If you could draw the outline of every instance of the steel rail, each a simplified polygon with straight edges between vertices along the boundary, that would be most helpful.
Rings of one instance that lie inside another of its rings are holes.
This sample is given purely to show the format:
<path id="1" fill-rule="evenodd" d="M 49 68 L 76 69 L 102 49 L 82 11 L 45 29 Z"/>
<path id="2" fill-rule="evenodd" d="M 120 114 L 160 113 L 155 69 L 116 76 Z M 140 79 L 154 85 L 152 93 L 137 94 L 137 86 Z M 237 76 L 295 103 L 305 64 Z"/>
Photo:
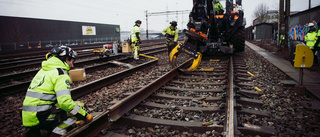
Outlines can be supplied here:
<path id="1" fill-rule="evenodd" d="M 94 63 L 105 62 L 107 60 L 116 60 L 121 57 L 124 56 L 128 55 L 126 54 L 118 54 L 116 55 L 112 55 L 108 57 L 104 58 L 99 58 L 91 59 L 84 61 L 79 61 L 75 62 L 75 67 L 77 67 L 81 65 L 93 64 Z M 19 79 L 25 77 L 25 75 L 35 75 L 39 69 L 34 69 L 36 70 L 32 70 L 18 73 L 4 75 L 0 76 L 0 82 L 2 83 L 11 80 Z M 163 51 L 165 47 L 157 47 L 159 48 L 144 50 L 142 50 L 141 53 L 146 54 L 150 54 L 148 55 L 155 54 L 162 52 L 165 52 Z M 39 65 L 40 63 L 36 64 Z"/>
<path id="2" fill-rule="evenodd" d="M 0 88 L 0 95 L 10 95 L 16 93 L 25 92 L 28 87 L 30 84 L 31 80 L 28 81 L 19 83 L 19 84 L 12 85 L 1 87 Z M 10 80 L 11 78 L 24 77 L 25 77 L 27 73 L 30 77 L 30 75 L 34 75 L 36 74 L 38 70 L 34 70 L 23 73 L 19 73 L 7 76 L 2 77 L 0 81 L 4 81 L 6 78 L 6 81 Z M 89 73 L 100 68 L 100 67 L 104 67 L 107 65 L 111 65 L 110 63 L 106 62 L 103 63 L 98 65 L 97 65 L 85 68 L 86 72 Z M 104 59 L 98 59 L 96 60 L 90 60 L 81 62 L 81 64 L 91 64 L 99 61 L 101 62 L 106 60 Z M 144 54 L 151 55 L 152 55 L 167 51 L 165 49 L 162 49 L 154 51 L 144 53 Z M 133 60 L 132 57 L 126 57 L 128 58 L 118 59 L 118 61 L 128 62 L 128 60 Z M 113 56 L 108 59 L 115 60 L 121 56 L 120 55 L 118 56 Z M 78 63 L 80 63 L 79 61 Z"/>
<path id="3" fill-rule="evenodd" d="M 23 56 L 28 57 L 23 59 L 30 59 L 29 57 L 34 55 L 45 54 L 52 48 L 48 47 L 41 47 L 43 48 L 26 49 L 16 50 L 4 51 L 0 51 L 0 62 L 4 61 L 2 60 L 6 60 L 9 58 L 20 58 Z M 77 45 L 68 46 L 75 50 L 82 50 L 96 48 L 102 48 L 100 47 L 104 44 L 111 44 L 109 43 L 97 43 L 93 44 Z M 155 43 L 153 42 L 158 42 L 158 44 L 165 43 L 163 38 L 158 40 L 144 40 L 142 45 L 141 43 L 142 48 L 143 47 L 146 46 L 149 46 L 145 44 Z"/>
<path id="4" fill-rule="evenodd" d="M 65 136 L 94 136 L 98 134 L 102 130 L 109 126 L 120 118 L 126 113 L 139 104 L 140 102 L 148 97 L 154 92 L 180 73 L 179 68 L 186 68 L 192 64 L 192 60 L 190 59 L 178 67 L 175 68 L 169 72 L 165 75 L 162 76 L 146 86 L 135 92 L 111 106 L 108 110 L 108 111 L 102 113 L 96 117 L 95 117 L 93 121 L 81 127 L 74 129 L 66 134 Z"/>
<path id="5" fill-rule="evenodd" d="M 45 55 L 40 55 L 42 56 L 28 59 L 21 59 L 13 60 L 6 62 L 0 63 L 0 68 L 4 68 L 8 66 L 12 66 L 19 65 L 25 63 L 33 62 L 34 63 L 40 63 L 45 59 Z M 78 55 L 77 59 L 81 59 L 90 57 L 95 56 L 97 56 L 91 52 L 86 52 L 84 53 L 78 53 Z"/>
<path id="6" fill-rule="evenodd" d="M 101 89 L 101 88 L 116 82 L 136 72 L 144 69 L 154 65 L 159 61 L 157 60 L 152 60 L 148 62 L 147 62 L 129 69 L 125 70 L 122 71 L 108 76 L 91 82 L 76 88 L 72 89 L 72 90 L 71 94 L 74 99 L 80 98 L 82 96 L 88 93 L 90 93 L 99 89 Z"/>
<path id="7" fill-rule="evenodd" d="M 40 48 L 38 49 L 27 49 L 11 51 L 5 52 L 1 52 L 0 57 L 1 61 L 3 59 L 14 58 L 18 58 L 26 56 L 32 56 L 42 54 L 46 54 L 52 48 Z M 91 48 L 96 48 L 101 47 L 102 44 L 104 44 L 105 43 L 100 43 L 98 44 L 83 45 L 79 46 L 69 46 L 74 50 L 81 50 Z"/>
<path id="8" fill-rule="evenodd" d="M 236 102 L 240 104 L 237 108 L 234 114 L 234 119 L 234 136 L 239 136 L 238 132 L 236 131 L 239 130 L 242 134 L 249 135 L 256 135 L 263 136 L 267 137 L 276 135 L 276 131 L 274 128 L 270 127 L 253 125 L 249 124 L 238 124 L 242 126 L 238 126 L 237 122 L 241 122 L 242 121 L 237 121 L 237 115 L 254 115 L 258 118 L 263 118 L 268 117 L 270 116 L 270 112 L 263 110 L 258 110 L 246 108 L 242 108 L 241 105 L 247 105 L 254 108 L 261 108 L 264 104 L 261 100 L 257 100 L 253 98 L 258 96 L 261 92 L 252 91 L 233 88 L 235 91 L 232 93 L 242 95 L 241 97 L 239 96 L 235 96 L 233 97 Z M 238 56 L 233 56 L 233 74 L 236 86 L 239 87 L 244 86 L 242 85 L 249 86 L 255 86 L 251 84 L 244 83 L 241 81 L 249 81 L 249 82 L 253 80 L 253 78 L 249 78 L 251 75 L 247 73 L 248 71 L 246 66 L 244 62 L 240 61 L 243 60 L 237 57 Z M 235 101 L 233 105 L 236 105 Z M 231 100 L 231 95 L 230 98 Z"/>
<path id="9" fill-rule="evenodd" d="M 28 63 L 20 64 L 13 66 L 11 66 L 1 67 L 0 70 L 1 73 L 11 72 L 11 71 L 19 69 L 24 68 L 24 69 L 34 67 L 41 67 L 41 64 L 42 60 L 39 61 L 29 62 Z M 162 49 L 166 47 L 164 45 L 163 47 L 153 48 L 155 49 L 150 49 L 142 51 L 140 52 L 145 52 L 155 50 Z M 96 60 L 102 61 L 103 58 L 102 58 L 100 59 L 89 60 L 86 62 L 93 63 L 93 61 L 98 61 Z M 125 54 L 117 54 L 119 55 L 114 55 L 110 57 L 112 58 L 120 56 L 122 56 Z M 89 56 L 98 56 L 93 54 L 91 55 Z M 109 57 L 105 57 L 107 58 L 104 58 L 105 59 L 110 59 Z M 81 64 L 78 62 L 76 62 L 76 64 Z M 83 64 L 84 64 L 84 62 L 80 62 Z M 45 59 L 44 57 L 43 60 Z"/>
<path id="10" fill-rule="evenodd" d="M 226 136 L 228 137 L 230 137 L 239 136 L 236 134 L 237 128 L 236 129 L 237 124 L 237 117 L 236 113 L 235 108 L 236 101 L 234 97 L 235 97 L 234 88 L 233 75 L 233 61 L 232 56 L 230 57 L 229 66 L 228 82 L 227 99 L 226 97 L 227 105 L 226 121 L 225 125 L 226 129 L 225 128 Z"/>
<path id="11" fill-rule="evenodd" d="M 135 92 L 130 94 L 122 100 L 113 105 L 106 111 L 95 117 L 93 122 L 87 124 L 73 130 L 65 136 L 95 136 L 121 118 L 121 121 L 129 121 L 137 125 L 152 126 L 156 124 L 164 125 L 168 125 L 179 128 L 196 129 L 202 132 L 214 130 L 219 132 L 223 132 L 223 135 L 227 137 L 239 136 L 237 131 L 239 130 L 243 133 L 249 135 L 257 134 L 263 136 L 270 136 L 275 135 L 275 129 L 269 127 L 265 127 L 248 124 L 244 124 L 240 127 L 237 126 L 237 114 L 246 113 L 250 115 L 262 116 L 263 117 L 268 117 L 267 113 L 261 111 L 257 111 L 249 109 L 235 110 L 236 102 L 234 84 L 234 72 L 236 67 L 234 67 L 234 61 L 231 56 L 228 72 L 228 81 L 227 98 L 223 100 L 227 101 L 227 106 L 225 109 L 203 108 L 197 109 L 190 107 L 179 107 L 185 110 L 192 111 L 196 111 L 200 110 L 206 113 L 211 113 L 214 111 L 221 111 L 225 112 L 226 116 L 225 123 L 224 127 L 213 122 L 213 126 L 202 126 L 202 122 L 189 123 L 191 122 L 177 121 L 167 120 L 152 118 L 131 114 L 128 116 L 123 116 L 139 104 L 144 107 L 155 108 L 167 108 L 167 106 L 162 104 L 154 103 L 151 102 L 141 103 L 144 100 L 149 97 L 156 96 L 162 98 L 176 98 L 176 97 L 163 94 L 155 95 L 153 93 L 162 87 L 173 78 L 180 74 L 179 69 L 176 68 L 160 78 Z M 260 105 L 263 103 L 258 101 L 242 98 L 236 100 L 239 102 L 246 102 L 250 104 L 255 103 Z M 207 98 L 206 101 L 215 101 L 220 100 L 223 98 Z M 181 96 L 180 99 L 186 99 L 191 100 L 195 98 Z M 184 66 L 184 69 L 192 63 L 189 59 L 189 65 Z"/>

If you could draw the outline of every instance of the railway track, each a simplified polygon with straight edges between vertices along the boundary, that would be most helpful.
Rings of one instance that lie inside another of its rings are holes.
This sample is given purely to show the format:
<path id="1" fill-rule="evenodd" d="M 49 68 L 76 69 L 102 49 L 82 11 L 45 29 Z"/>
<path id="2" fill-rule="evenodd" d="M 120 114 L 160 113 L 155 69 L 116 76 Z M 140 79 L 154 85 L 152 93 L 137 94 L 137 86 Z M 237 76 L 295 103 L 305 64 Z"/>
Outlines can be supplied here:
<path id="1" fill-rule="evenodd" d="M 129 93 L 128 96 L 112 105 L 107 111 L 97 114 L 92 122 L 69 132 L 66 136 L 92 136 L 99 135 L 100 131 L 105 131 L 108 135 L 117 134 L 114 130 L 116 126 L 125 123 L 125 125 L 135 129 L 139 128 L 154 127 L 159 125 L 167 128 L 166 131 L 171 130 L 176 130 L 181 132 L 204 133 L 208 135 L 238 136 L 243 135 L 250 135 L 271 136 L 276 134 L 276 130 L 270 127 L 265 127 L 253 122 L 249 122 L 243 119 L 242 115 L 248 115 L 256 118 L 267 119 L 269 116 L 267 112 L 260 107 L 264 104 L 256 98 L 259 94 L 259 92 L 251 89 L 260 89 L 249 83 L 252 77 L 241 60 L 237 59 L 223 57 L 217 59 L 204 61 L 200 67 L 199 71 L 193 72 L 187 72 L 182 70 L 191 64 L 191 60 L 176 68 L 144 87 L 132 93 Z M 151 135 L 157 133 L 150 130 Z M 153 112 L 158 112 L 157 116 Z M 133 133 L 127 133 L 128 136 Z M 107 127 L 113 127 L 110 129 Z"/>
<path id="2" fill-rule="evenodd" d="M 38 69 L 34 70 L 24 72 L 7 75 L 1 76 L 1 82 L 7 82 L 14 79 L 22 79 L 25 81 L 17 82 L 16 83 L 16 84 L 7 85 L 7 86 L 0 87 L 0 94 L 4 96 L 10 95 L 21 92 L 25 92 L 28 87 L 30 84 L 32 76 L 33 76 L 37 73 Z M 76 62 L 75 66 L 85 69 L 87 74 L 93 73 L 93 72 L 97 70 L 101 70 L 106 68 L 115 67 L 115 65 L 107 61 L 112 60 L 116 60 L 122 62 L 133 62 L 133 58 L 130 56 L 129 58 L 128 56 L 119 54 L 120 55 L 114 55 L 107 58 L 98 58 L 77 62 Z M 164 46 L 156 48 L 141 51 L 142 54 L 151 55 L 158 54 L 163 52 L 167 52 Z M 26 80 L 24 80 L 26 76 L 30 76 L 30 78 Z"/>
<path id="3" fill-rule="evenodd" d="M 166 52 L 154 55 L 159 59 L 157 64 L 142 70 L 133 72 L 117 81 L 112 81 L 119 76 L 114 74 L 129 70 L 125 67 L 110 66 L 111 70 L 104 68 L 95 70 L 91 75 L 100 78 L 95 80 L 88 80 L 81 82 L 76 82 L 72 84 L 72 94 L 75 100 L 79 100 L 87 104 L 89 113 L 95 114 L 95 121 L 77 128 L 68 133 L 68 136 L 118 136 L 146 136 L 150 135 L 163 136 L 222 136 L 227 134 L 225 125 L 227 118 L 227 100 L 228 82 L 230 63 L 230 59 L 220 58 L 220 61 L 216 63 L 203 61 L 200 68 L 211 68 L 213 63 L 215 66 L 212 73 L 207 69 L 205 81 L 195 74 L 183 74 L 187 72 L 179 71 L 171 73 L 171 68 L 168 64 L 168 58 Z M 319 117 L 318 112 L 302 106 L 299 102 L 303 100 L 309 100 L 308 97 L 297 95 L 293 92 L 292 87 L 283 86 L 279 81 L 287 78 L 286 75 L 276 69 L 263 60 L 259 59 L 259 55 L 255 54 L 250 50 L 246 50 L 245 54 L 233 57 L 233 87 L 235 94 L 235 114 L 236 123 L 234 123 L 235 135 L 242 136 L 251 136 L 255 135 L 264 136 L 281 136 L 285 135 L 294 136 L 317 136 L 319 132 L 316 123 Z M 3 119 L 0 123 L 1 132 L 6 136 L 17 136 L 26 129 L 21 125 L 21 110 L 24 93 L 6 96 L 1 96 L 0 103 L 3 109 L 0 113 Z M 165 126 L 177 122 L 181 124 L 198 122 L 202 126 L 194 129 L 185 126 Z M 166 73 L 170 73 L 168 82 L 162 81 L 155 83 L 150 88 L 145 85 L 150 85 L 157 79 L 164 77 Z M 222 89 L 222 92 L 212 93 L 201 91 L 199 90 L 207 90 L 210 85 L 212 89 Z M 87 89 L 81 90 L 81 86 L 93 84 L 101 79 L 101 82 L 95 85 L 88 86 Z M 142 120 L 155 120 L 157 124 L 151 123 L 143 123 Z M 198 89 L 193 91 L 187 90 L 175 91 L 182 88 Z M 129 101 L 131 99 L 137 100 L 136 105 Z M 225 72 L 225 75 L 218 75 L 213 73 Z M 212 110 L 205 110 L 205 108 L 216 108 L 215 112 Z M 122 61 L 128 63 L 133 62 L 129 59 Z M 197 83 L 210 83 L 211 85 L 204 84 L 199 86 Z M 147 98 L 140 101 L 139 96 Z M 159 124 L 163 120 L 168 120 L 163 124 Z M 138 66 L 144 63 L 141 62 L 133 66 Z M 104 77 L 111 77 L 103 82 Z M 103 83 L 109 83 L 102 88 Z M 130 121 L 127 119 L 133 119 L 135 118 L 139 119 Z M 248 70 L 255 76 L 249 75 Z M 130 107 L 123 110 L 125 106 Z M 87 67 L 95 66 L 91 64 Z M 260 87 L 263 91 L 258 91 Z M 141 91 L 146 89 L 146 93 Z M 147 63 L 152 60 L 146 60 Z M 93 91 L 91 93 L 85 90 Z M 192 78 L 188 80 L 188 76 Z M 188 84 L 180 84 L 184 82 Z M 91 90 L 95 88 L 98 90 Z"/>
<path id="4" fill-rule="evenodd" d="M 157 65 L 146 66 L 147 69 L 132 72 L 126 76 L 123 74 L 119 80 L 112 81 L 118 78 L 121 72 L 129 73 L 129 69 L 125 67 L 119 67 L 111 66 L 110 69 L 102 68 L 95 69 L 91 75 L 100 79 L 72 83 L 72 95 L 75 99 L 83 102 L 88 105 L 88 109 L 89 113 L 94 114 L 95 118 L 93 122 L 81 126 L 68 133 L 68 136 L 155 136 L 221 136 L 234 133 L 237 136 L 282 136 L 286 135 L 293 136 L 314 136 L 318 135 L 317 122 L 319 118 L 318 111 L 312 110 L 303 106 L 299 102 L 302 100 L 310 100 L 309 97 L 297 95 L 292 91 L 292 87 L 283 86 L 279 81 L 287 78 L 286 75 L 276 69 L 263 60 L 259 59 L 259 55 L 254 53 L 249 49 L 242 55 L 233 57 L 233 80 L 235 99 L 234 122 L 234 131 L 230 130 L 227 132 L 225 124 L 228 118 L 228 92 L 229 72 L 231 59 L 225 58 L 210 58 L 213 59 L 220 59 L 219 62 L 202 61 L 200 68 L 210 68 L 205 70 L 208 72 L 195 72 L 192 75 L 177 69 L 172 70 L 168 63 L 167 53 L 157 54 L 153 55 L 159 58 Z M 17 136 L 26 129 L 21 125 L 21 108 L 25 93 L 20 93 L 7 96 L 1 96 L 0 103 L 3 109 L 0 113 L 3 119 L 0 123 L 0 131 L 6 136 Z M 181 123 L 185 125 L 191 124 L 198 121 L 198 128 L 192 128 L 185 126 L 181 126 Z M 209 93 L 208 88 L 216 89 L 215 93 Z M 168 77 L 169 81 L 165 81 L 162 77 Z M 144 63 L 141 62 L 133 66 L 139 66 Z M 134 62 L 129 59 L 122 62 Z M 191 62 L 181 66 L 182 67 L 188 66 Z M 158 79 L 162 79 L 157 83 L 153 83 Z M 213 65 L 214 71 L 209 71 Z M 128 124 L 131 118 L 133 124 Z M 179 123 L 174 126 L 170 126 L 174 123 Z M 202 73 L 206 73 L 206 76 L 200 75 Z M 153 60 L 145 60 L 146 63 Z M 130 102 L 131 98 L 136 102 Z M 186 88 L 193 89 L 195 90 L 186 90 Z M 146 98 L 141 100 L 140 96 Z M 91 64 L 87 67 L 95 66 Z M 200 77 L 206 77 L 205 80 Z M 83 89 L 82 86 L 88 86 Z M 162 124 L 163 120 L 167 120 Z"/>
<path id="5" fill-rule="evenodd" d="M 6 62 L 10 62 L 12 60 L 33 59 L 31 58 L 38 57 L 40 56 L 38 55 L 45 55 L 48 51 L 52 49 L 51 47 L 42 47 L 44 48 L 27 49 L 17 50 L 1 51 L 0 58 L 0 63 Z M 69 46 L 74 50 L 79 51 L 88 49 L 101 48 L 103 44 L 109 44 L 107 43 L 96 43 L 94 44 L 81 45 L 77 45 Z M 140 46 L 147 46 L 151 44 L 152 43 L 164 43 L 165 40 L 144 40 L 142 45 Z"/>
<path id="6" fill-rule="evenodd" d="M 34 58 L 29 58 L 23 59 L 25 58 L 18 59 L 6 60 L 1 62 L 0 65 L 0 70 L 1 74 L 11 73 L 15 71 L 30 69 L 39 67 L 41 66 L 41 62 L 46 58 L 44 57 L 46 53 L 44 53 L 39 56 L 33 57 Z M 81 59 L 92 58 L 92 57 L 96 57 L 98 56 L 92 53 L 94 52 L 90 51 L 76 51 L 80 53 L 79 54 L 78 60 L 80 60 L 80 63 L 79 62 L 75 64 L 78 64 L 82 63 Z M 149 45 L 145 45 L 144 48 L 148 50 L 146 51 L 150 51 L 152 49 L 157 50 L 161 48 L 165 48 L 164 46 L 160 46 L 156 48 L 151 46 L 163 44 L 163 42 L 156 42 L 156 43 Z M 128 54 L 119 54 L 115 56 L 111 56 L 111 58 L 114 58 L 126 55 Z M 97 62 L 95 61 L 99 59 L 92 59 L 89 61 L 93 62 Z M 88 50 L 87 48 L 86 50 Z"/>
<path id="7" fill-rule="evenodd" d="M 41 58 L 30 59 L 24 60 L 28 63 L 26 64 L 21 64 L 14 66 L 5 67 L 0 69 L 2 72 L 11 71 L 17 69 L 26 68 L 26 66 L 32 67 L 34 67 L 27 70 L 25 70 L 21 72 L 15 72 L 3 75 L 0 76 L 0 82 L 2 83 L 0 89 L 0 94 L 5 96 L 10 95 L 21 92 L 25 92 L 25 89 L 27 89 L 29 84 L 30 84 L 32 77 L 36 74 L 43 59 L 43 57 Z M 84 53 L 86 55 L 81 54 L 80 57 L 80 61 L 78 60 L 75 64 L 76 67 L 81 68 L 85 68 L 88 74 L 92 73 L 96 70 L 102 69 L 107 67 L 109 69 L 116 67 L 111 63 L 107 61 L 114 60 L 116 60 L 126 62 L 132 62 L 132 58 L 129 56 L 128 58 L 128 53 L 113 55 L 103 58 L 99 58 L 91 52 L 84 51 L 86 52 L 81 52 L 79 53 Z M 162 41 L 158 41 L 154 42 L 150 41 L 145 44 L 143 49 L 145 49 L 140 52 L 144 54 L 152 55 L 164 52 L 166 47 L 161 45 L 161 44 L 165 43 Z M 81 60 L 81 58 L 85 58 L 93 56 L 93 54 L 95 58 Z M 28 62 L 28 60 L 32 60 L 32 62 Z M 19 62 L 23 62 L 23 60 L 20 61 L 16 61 Z M 10 62 L 6 62 L 4 63 L 8 63 Z M 37 60 L 39 61 L 34 61 Z"/>

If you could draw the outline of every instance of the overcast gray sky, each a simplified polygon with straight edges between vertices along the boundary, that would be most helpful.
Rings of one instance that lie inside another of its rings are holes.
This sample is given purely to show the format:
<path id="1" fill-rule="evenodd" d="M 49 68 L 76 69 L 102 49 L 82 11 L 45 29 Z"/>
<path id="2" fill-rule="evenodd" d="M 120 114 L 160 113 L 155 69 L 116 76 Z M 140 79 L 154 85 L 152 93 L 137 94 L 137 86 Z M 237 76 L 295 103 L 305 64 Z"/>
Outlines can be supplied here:
<path id="1" fill-rule="evenodd" d="M 73 21 L 88 22 L 108 24 L 119 24 L 122 31 L 126 31 L 131 30 L 135 20 L 139 19 L 142 20 L 142 29 L 146 29 L 146 10 L 150 13 L 158 12 L 162 12 L 167 10 L 171 11 L 190 10 L 192 9 L 192 0 L 89 0 L 17 0 L 0 0 L 0 15 L 37 18 Z M 186 24 L 188 20 L 188 14 L 173 14 L 175 15 L 163 16 L 153 16 L 149 17 L 149 30 L 161 31 L 162 29 L 168 25 L 167 19 L 170 21 L 174 20 L 178 21 L 178 28 L 186 28 Z M 252 24 L 253 17 L 252 16 L 257 5 L 264 3 L 271 9 L 277 10 L 279 0 L 243 0 L 243 7 L 248 26 Z M 301 11 L 307 9 L 309 0 L 291 0 L 291 11 Z M 311 0 L 312 7 L 320 5 L 320 0 Z"/>

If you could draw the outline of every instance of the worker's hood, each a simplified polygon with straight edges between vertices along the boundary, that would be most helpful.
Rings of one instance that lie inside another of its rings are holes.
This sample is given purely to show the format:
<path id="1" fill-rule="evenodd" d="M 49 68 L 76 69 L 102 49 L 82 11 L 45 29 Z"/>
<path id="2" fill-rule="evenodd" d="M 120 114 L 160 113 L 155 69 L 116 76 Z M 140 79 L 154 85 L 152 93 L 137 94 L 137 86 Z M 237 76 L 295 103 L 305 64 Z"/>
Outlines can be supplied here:
<path id="1" fill-rule="evenodd" d="M 68 73 L 68 72 L 70 69 L 69 65 L 65 62 L 62 62 L 59 58 L 52 56 L 54 57 L 51 57 L 47 60 L 42 62 L 42 69 L 45 71 L 49 71 L 55 69 L 60 68 L 64 70 Z"/>

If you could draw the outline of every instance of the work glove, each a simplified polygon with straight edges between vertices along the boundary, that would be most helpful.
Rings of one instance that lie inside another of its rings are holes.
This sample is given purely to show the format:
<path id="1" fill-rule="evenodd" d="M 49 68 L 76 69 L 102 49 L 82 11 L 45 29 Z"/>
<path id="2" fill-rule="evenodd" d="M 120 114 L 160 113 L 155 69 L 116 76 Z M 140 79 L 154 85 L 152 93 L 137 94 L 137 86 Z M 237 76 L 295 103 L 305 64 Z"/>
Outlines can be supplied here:
<path id="1" fill-rule="evenodd" d="M 74 127 L 76 127 L 84 124 L 87 123 L 91 122 L 93 120 L 93 116 L 90 114 L 88 114 L 86 120 L 79 120 L 75 122 Z"/>
<path id="2" fill-rule="evenodd" d="M 93 116 L 90 114 L 88 114 L 87 117 L 86 122 L 91 122 L 93 120 Z"/>
<path id="3" fill-rule="evenodd" d="M 165 36 L 166 37 L 168 38 L 169 36 L 170 35 L 166 33 Z"/>

